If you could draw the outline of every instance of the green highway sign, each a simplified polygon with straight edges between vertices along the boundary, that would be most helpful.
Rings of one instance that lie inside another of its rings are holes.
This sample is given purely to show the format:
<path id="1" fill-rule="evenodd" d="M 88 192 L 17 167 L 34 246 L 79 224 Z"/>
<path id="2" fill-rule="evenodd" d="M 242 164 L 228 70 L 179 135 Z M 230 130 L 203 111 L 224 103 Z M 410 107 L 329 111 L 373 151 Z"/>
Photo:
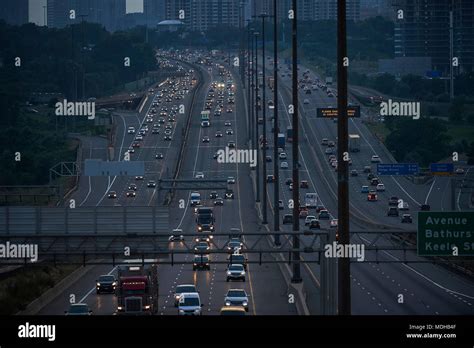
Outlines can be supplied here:
<path id="1" fill-rule="evenodd" d="M 418 212 L 417 250 L 419 256 L 455 256 L 454 252 L 457 248 L 458 256 L 474 256 L 474 212 Z"/>

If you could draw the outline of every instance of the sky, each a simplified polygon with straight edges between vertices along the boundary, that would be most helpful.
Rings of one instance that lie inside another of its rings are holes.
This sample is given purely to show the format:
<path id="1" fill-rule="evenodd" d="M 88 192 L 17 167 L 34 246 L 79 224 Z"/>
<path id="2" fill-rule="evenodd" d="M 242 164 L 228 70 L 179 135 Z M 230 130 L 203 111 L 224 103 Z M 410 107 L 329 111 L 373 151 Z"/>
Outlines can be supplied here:
<path id="1" fill-rule="evenodd" d="M 48 0 L 29 0 L 29 21 L 37 24 L 38 25 L 44 25 L 44 13 L 43 6 L 46 6 Z M 127 6 L 127 13 L 138 12 L 143 12 L 143 0 L 126 0 Z"/>

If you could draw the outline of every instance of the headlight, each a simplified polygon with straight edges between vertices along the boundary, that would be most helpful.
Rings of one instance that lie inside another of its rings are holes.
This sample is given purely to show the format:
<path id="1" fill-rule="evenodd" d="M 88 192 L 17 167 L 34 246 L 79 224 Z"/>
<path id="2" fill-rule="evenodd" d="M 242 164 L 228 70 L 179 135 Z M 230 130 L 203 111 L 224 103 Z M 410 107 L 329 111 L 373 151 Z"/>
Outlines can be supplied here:
<path id="1" fill-rule="evenodd" d="M 101 285 L 98 281 L 96 284 L 97 287 L 100 287 Z"/>
<path id="2" fill-rule="evenodd" d="M 119 311 L 123 309 L 123 307 L 119 306 L 118 305 L 118 309 Z"/>
<path id="3" fill-rule="evenodd" d="M 227 275 L 231 275 L 231 272 L 229 271 L 227 271 Z"/>
<path id="4" fill-rule="evenodd" d="M 231 305 L 230 301 L 227 301 L 225 302 L 226 306 L 230 306 Z"/>
<path id="5" fill-rule="evenodd" d="M 113 286 L 115 287 L 117 284 L 116 282 L 113 282 L 112 285 Z"/>
<path id="6" fill-rule="evenodd" d="M 183 314 L 184 312 L 185 311 L 181 309 L 180 308 L 179 313 Z"/>
<path id="7" fill-rule="evenodd" d="M 196 314 L 200 313 L 200 309 L 195 309 L 194 312 Z"/>
<path id="8" fill-rule="evenodd" d="M 243 306 L 247 306 L 248 304 L 247 300 L 246 302 L 245 300 L 243 303 Z"/>
<path id="9" fill-rule="evenodd" d="M 150 309 L 150 305 L 146 305 L 145 308 L 146 309 Z"/>
<path id="10" fill-rule="evenodd" d="M 243 271 L 242 270 L 241 275 L 245 275 L 245 271 Z"/>
<path id="11" fill-rule="evenodd" d="M 210 230 L 214 230 L 214 226 L 210 226 Z"/>
<path id="12" fill-rule="evenodd" d="M 177 300 L 181 297 L 179 295 L 175 295 L 175 299 Z"/>
<path id="13" fill-rule="evenodd" d="M 202 229 L 202 227 L 200 225 L 198 228 L 198 231 L 201 231 Z"/>

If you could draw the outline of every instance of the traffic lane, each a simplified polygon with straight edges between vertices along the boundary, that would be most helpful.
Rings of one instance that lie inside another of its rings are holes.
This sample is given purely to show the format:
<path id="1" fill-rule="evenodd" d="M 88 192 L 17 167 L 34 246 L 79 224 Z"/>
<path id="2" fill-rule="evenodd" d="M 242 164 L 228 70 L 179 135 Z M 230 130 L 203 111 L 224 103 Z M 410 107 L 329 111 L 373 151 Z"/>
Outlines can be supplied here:
<path id="1" fill-rule="evenodd" d="M 110 267 L 105 265 L 100 265 L 98 266 L 92 266 L 90 270 L 78 281 L 73 283 L 57 296 L 46 306 L 41 309 L 37 314 L 40 315 L 64 315 L 64 311 L 67 311 L 73 298 L 74 303 L 80 303 L 84 296 L 93 289 L 95 290 L 96 282 L 99 276 L 110 272 Z M 98 314 L 95 311 L 94 314 Z"/>

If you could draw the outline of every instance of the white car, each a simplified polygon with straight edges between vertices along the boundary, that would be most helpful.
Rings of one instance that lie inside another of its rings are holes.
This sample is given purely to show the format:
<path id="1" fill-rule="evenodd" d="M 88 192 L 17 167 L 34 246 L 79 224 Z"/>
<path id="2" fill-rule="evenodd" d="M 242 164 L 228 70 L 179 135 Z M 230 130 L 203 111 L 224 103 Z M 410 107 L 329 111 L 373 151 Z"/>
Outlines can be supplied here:
<path id="1" fill-rule="evenodd" d="M 385 191 L 385 187 L 384 184 L 380 183 L 376 186 L 376 191 L 381 192 Z"/>
<path id="2" fill-rule="evenodd" d="M 311 221 L 313 220 L 317 220 L 317 218 L 315 216 L 309 215 L 305 218 L 305 226 L 310 225 Z"/>
<path id="3" fill-rule="evenodd" d="M 225 297 L 224 301 L 226 306 L 241 306 L 246 310 L 244 311 L 248 311 L 248 302 L 249 304 L 248 296 L 246 293 L 244 289 L 229 289 Z"/>
<path id="4" fill-rule="evenodd" d="M 287 154 L 284 152 L 283 152 L 279 154 L 279 159 L 283 160 L 287 159 Z"/>
<path id="5" fill-rule="evenodd" d="M 196 179 L 203 179 L 204 177 L 204 173 L 202 172 L 197 172 L 195 176 Z"/>
<path id="6" fill-rule="evenodd" d="M 377 155 L 373 155 L 371 158 L 371 162 L 374 163 L 380 163 L 381 161 L 380 157 Z"/>
<path id="7" fill-rule="evenodd" d="M 284 161 L 286 162 L 282 162 L 280 166 L 282 170 L 283 169 L 288 169 L 289 167 L 288 162 Z"/>
<path id="8" fill-rule="evenodd" d="M 178 302 L 178 315 L 202 315 L 202 311 L 201 311 L 203 304 L 201 304 L 199 293 L 195 292 L 196 293 L 181 293 Z"/>
<path id="9" fill-rule="evenodd" d="M 227 180 L 227 184 L 235 184 L 235 178 L 233 177 L 228 177 Z"/>
<path id="10" fill-rule="evenodd" d="M 310 103 L 308 99 L 304 99 L 304 102 L 302 102 L 306 105 Z"/>
<path id="11" fill-rule="evenodd" d="M 181 229 L 173 229 L 172 234 L 170 236 L 168 240 L 171 241 L 184 241 L 183 230 Z"/>
<path id="12" fill-rule="evenodd" d="M 128 134 L 135 134 L 135 128 L 133 127 L 129 127 L 128 130 Z"/>

